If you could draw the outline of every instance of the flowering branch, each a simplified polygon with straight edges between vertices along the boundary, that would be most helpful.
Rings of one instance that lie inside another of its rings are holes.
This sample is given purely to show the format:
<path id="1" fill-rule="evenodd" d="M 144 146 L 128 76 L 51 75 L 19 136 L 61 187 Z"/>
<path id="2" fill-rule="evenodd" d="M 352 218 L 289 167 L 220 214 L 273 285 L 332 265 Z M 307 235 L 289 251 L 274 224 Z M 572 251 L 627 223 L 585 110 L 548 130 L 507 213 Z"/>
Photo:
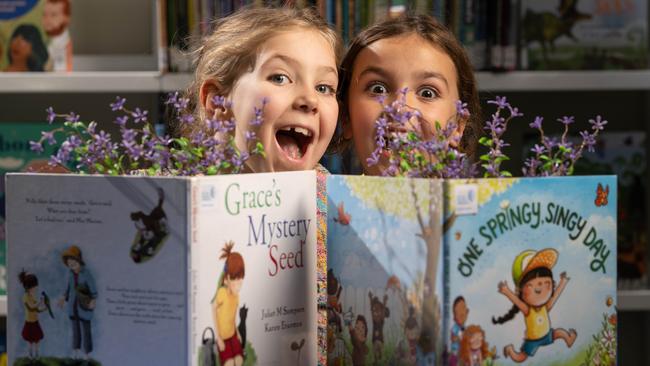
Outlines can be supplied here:
<path id="1" fill-rule="evenodd" d="M 375 124 L 375 133 L 376 147 L 367 161 L 369 166 L 377 165 L 383 159 L 387 160 L 389 166 L 381 173 L 386 176 L 400 176 L 434 178 L 459 178 L 467 175 L 467 168 L 466 155 L 460 152 L 456 147 L 459 143 L 460 137 L 456 137 L 454 133 L 457 129 L 458 118 L 469 118 L 469 112 L 464 103 L 458 102 L 456 115 L 443 126 L 436 120 L 432 127 L 430 122 L 425 120 L 420 112 L 406 105 L 406 98 L 407 88 L 400 90 L 397 100 L 387 105 L 384 97 L 377 98 L 383 109 Z"/>
<path id="2" fill-rule="evenodd" d="M 56 144 L 55 134 L 63 134 L 65 138 L 56 154 L 50 158 L 50 165 L 58 165 L 66 167 L 71 163 L 76 171 L 113 175 L 135 174 L 158 175 L 209 175 L 241 172 L 245 161 L 252 155 L 264 156 L 264 149 L 253 130 L 246 134 L 246 149 L 240 152 L 236 145 L 234 134 L 236 124 L 234 118 L 224 120 L 214 116 L 206 119 L 202 128 L 187 137 L 172 138 L 167 135 L 158 137 L 148 120 L 148 111 L 137 108 L 131 111 L 125 107 L 126 99 L 117 96 L 115 102 L 110 104 L 110 110 L 123 113 L 113 121 L 120 127 L 121 140 L 117 142 L 111 140 L 111 135 L 103 131 L 96 132 L 97 123 L 93 121 L 87 124 L 79 121 L 79 116 L 72 112 L 68 114 L 56 114 L 51 106 L 46 110 L 48 114 L 47 120 L 50 124 L 57 118 L 65 118 L 63 126 L 48 132 L 43 132 L 39 141 L 30 141 L 31 150 L 43 152 L 43 143 Z M 189 102 L 187 98 L 180 97 L 179 93 L 171 93 L 165 103 L 174 109 L 177 120 L 182 124 L 194 124 L 194 117 L 185 111 Z M 263 109 L 267 101 L 263 99 L 261 108 L 255 108 L 255 119 L 249 123 L 254 127 L 259 127 L 263 120 Z M 212 100 L 216 106 L 225 111 L 232 109 L 232 103 L 221 97 L 216 97 Z M 133 125 L 142 125 L 141 129 L 126 127 L 131 118 Z"/>

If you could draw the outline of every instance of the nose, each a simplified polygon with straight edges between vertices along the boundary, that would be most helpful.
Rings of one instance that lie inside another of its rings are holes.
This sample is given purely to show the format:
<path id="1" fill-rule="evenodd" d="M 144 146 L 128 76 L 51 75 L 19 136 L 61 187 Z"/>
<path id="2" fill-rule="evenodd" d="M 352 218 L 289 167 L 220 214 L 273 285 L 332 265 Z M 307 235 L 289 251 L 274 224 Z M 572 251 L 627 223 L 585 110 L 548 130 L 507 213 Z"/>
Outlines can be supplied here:
<path id="1" fill-rule="evenodd" d="M 318 110 L 318 98 L 315 90 L 306 86 L 302 88 L 302 89 L 296 97 L 293 103 L 293 108 L 302 111 L 302 112 L 315 114 Z"/>

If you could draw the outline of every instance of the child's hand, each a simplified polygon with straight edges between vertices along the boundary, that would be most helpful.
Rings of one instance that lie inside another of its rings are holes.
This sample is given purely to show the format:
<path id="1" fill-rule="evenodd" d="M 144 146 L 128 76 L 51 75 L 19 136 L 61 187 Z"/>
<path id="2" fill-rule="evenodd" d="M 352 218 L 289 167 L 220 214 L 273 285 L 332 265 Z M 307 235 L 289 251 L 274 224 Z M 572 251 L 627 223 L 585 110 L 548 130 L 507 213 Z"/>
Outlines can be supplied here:
<path id="1" fill-rule="evenodd" d="M 220 338 L 217 338 L 217 344 L 218 350 L 219 352 L 223 352 L 225 349 L 225 345 L 224 341 Z"/>
<path id="2" fill-rule="evenodd" d="M 498 284 L 498 292 L 505 295 L 508 291 L 508 289 L 506 281 L 500 281 Z"/>
<path id="3" fill-rule="evenodd" d="M 88 308 L 91 310 L 95 308 L 96 304 L 96 300 L 94 299 L 90 300 L 90 301 L 88 305 Z"/>
<path id="4" fill-rule="evenodd" d="M 57 304 L 59 308 L 63 308 L 65 304 L 65 299 L 63 296 L 58 299 Z"/>
<path id="5" fill-rule="evenodd" d="M 565 271 L 561 273 L 560 276 L 561 281 L 567 281 L 571 279 L 567 276 L 567 275 Z"/>

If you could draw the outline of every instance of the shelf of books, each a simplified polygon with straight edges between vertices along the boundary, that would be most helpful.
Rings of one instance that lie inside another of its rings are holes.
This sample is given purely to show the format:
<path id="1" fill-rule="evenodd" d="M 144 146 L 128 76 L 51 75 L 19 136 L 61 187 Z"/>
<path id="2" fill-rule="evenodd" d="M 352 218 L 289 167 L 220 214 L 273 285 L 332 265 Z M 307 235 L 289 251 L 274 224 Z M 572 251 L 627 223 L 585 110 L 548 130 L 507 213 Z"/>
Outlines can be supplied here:
<path id="1" fill-rule="evenodd" d="M 185 89 L 193 77 L 190 73 L 162 73 L 155 71 L 129 71 L 85 72 L 65 73 L 0 73 L 0 93 L 69 92 L 167 92 Z M 478 85 L 481 91 L 527 91 L 531 92 L 607 90 L 611 91 L 622 90 L 650 90 L 650 70 L 622 70 L 618 71 L 518 71 L 501 73 L 477 72 Z"/>

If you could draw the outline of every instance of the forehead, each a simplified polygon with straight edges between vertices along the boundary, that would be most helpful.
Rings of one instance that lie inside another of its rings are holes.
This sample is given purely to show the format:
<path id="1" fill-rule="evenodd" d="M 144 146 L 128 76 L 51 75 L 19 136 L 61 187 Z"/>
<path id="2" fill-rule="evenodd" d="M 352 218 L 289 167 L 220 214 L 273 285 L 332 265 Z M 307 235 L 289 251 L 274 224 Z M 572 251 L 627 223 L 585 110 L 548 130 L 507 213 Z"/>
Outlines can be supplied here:
<path id="1" fill-rule="evenodd" d="M 279 54 L 290 57 L 298 61 L 318 64 L 320 66 L 336 67 L 335 51 L 334 47 L 328 39 L 317 30 L 298 26 L 294 26 L 276 33 L 263 42 L 258 49 L 258 60 L 262 63 Z"/>
<path id="2" fill-rule="evenodd" d="M 379 67 L 394 74 L 407 75 L 420 71 L 433 71 L 443 74 L 452 85 L 456 85 L 457 75 L 455 66 L 450 56 L 441 49 L 418 35 L 413 33 L 378 40 L 365 48 L 359 53 L 354 63 L 353 72 L 359 73 L 369 66 Z"/>

